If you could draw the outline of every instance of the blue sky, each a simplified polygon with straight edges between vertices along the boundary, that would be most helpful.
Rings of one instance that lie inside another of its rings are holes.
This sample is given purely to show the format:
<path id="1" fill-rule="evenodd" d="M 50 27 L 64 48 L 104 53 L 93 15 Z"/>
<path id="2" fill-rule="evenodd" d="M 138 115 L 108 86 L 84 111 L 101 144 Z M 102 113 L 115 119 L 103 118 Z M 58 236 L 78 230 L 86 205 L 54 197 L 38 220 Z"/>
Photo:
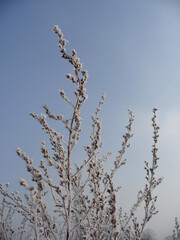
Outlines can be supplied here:
<path id="1" fill-rule="evenodd" d="M 122 186 L 120 201 L 126 210 L 136 200 L 136 193 L 143 185 L 145 174 L 143 170 L 145 160 L 151 160 L 152 131 L 151 126 L 152 107 L 158 107 L 158 123 L 161 127 L 159 145 L 159 152 L 160 160 L 157 174 L 165 178 L 157 192 L 159 196 L 158 206 L 159 212 L 150 225 L 160 238 L 171 233 L 175 215 L 180 218 L 180 177 L 179 173 L 180 165 L 180 67 L 180 3 L 174 0 L 170 1 L 116 0 L 111 1 L 103 0 L 79 1 L 65 0 L 60 1 L 36 0 L 1 0 L 0 5 L 0 26 L 1 32 L 0 43 L 0 104 L 1 114 L 0 123 L 1 135 L 0 139 L 1 155 L 0 182 L 10 182 L 12 189 L 17 188 L 19 177 L 26 177 L 25 167 L 23 163 L 16 155 L 15 150 L 19 146 L 37 162 L 41 159 L 40 148 L 41 141 L 46 138 L 37 122 L 33 121 L 29 115 L 30 112 L 40 113 L 42 110 L 41 106 L 46 103 L 53 111 L 66 114 L 69 110 L 65 104 L 59 100 L 58 90 L 63 89 L 70 94 L 73 89 L 63 76 L 70 71 L 68 64 L 61 59 L 59 54 L 57 37 L 52 30 L 55 24 L 59 25 L 69 43 L 67 47 L 69 51 L 75 47 L 89 75 L 87 86 L 88 99 L 82 111 L 83 123 L 83 130 L 80 144 L 86 144 L 89 140 L 91 116 L 95 110 L 102 93 L 106 92 L 107 98 L 101 114 L 103 122 L 102 137 L 104 141 L 103 154 L 107 151 L 112 151 L 114 157 L 120 147 L 122 134 L 128 119 L 127 108 L 132 109 L 136 117 L 133 129 L 135 135 L 132 141 L 132 147 L 127 154 L 128 163 L 115 180 Z"/>

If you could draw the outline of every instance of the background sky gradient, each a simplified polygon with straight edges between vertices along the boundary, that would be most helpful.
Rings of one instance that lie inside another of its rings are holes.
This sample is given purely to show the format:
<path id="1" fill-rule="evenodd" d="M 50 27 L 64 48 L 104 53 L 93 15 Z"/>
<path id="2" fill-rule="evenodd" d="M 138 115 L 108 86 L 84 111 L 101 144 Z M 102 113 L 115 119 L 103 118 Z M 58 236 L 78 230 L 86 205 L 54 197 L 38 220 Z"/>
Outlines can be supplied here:
<path id="1" fill-rule="evenodd" d="M 164 182 L 157 188 L 158 200 L 157 207 L 159 212 L 148 226 L 154 230 L 160 240 L 171 234 L 175 217 L 180 217 L 180 2 L 175 0 L 169 1 L 153 0 L 149 1 L 139 0 L 97 0 L 86 1 L 80 0 L 38 0 L 0 0 L 0 27 L 1 31 L 0 42 L 0 141 L 0 182 L 4 183 L 9 182 L 12 190 L 20 188 L 18 182 L 21 177 L 28 178 L 24 163 L 16 155 L 15 151 L 19 146 L 33 158 L 36 165 L 42 157 L 40 151 L 41 141 L 47 138 L 39 126 L 28 114 L 33 111 L 38 114 L 43 111 L 41 106 L 46 104 L 56 113 L 68 114 L 69 108 L 59 98 L 58 89 L 64 89 L 70 96 L 73 91 L 71 84 L 65 80 L 65 74 L 72 70 L 66 62 L 62 60 L 59 53 L 57 36 L 52 32 L 55 24 L 59 25 L 69 43 L 66 48 L 70 51 L 75 48 L 89 75 L 87 86 L 88 99 L 82 111 L 83 122 L 80 146 L 74 155 L 75 161 L 80 162 L 84 155 L 82 146 L 88 144 L 91 131 L 91 116 L 94 112 L 103 92 L 107 93 L 107 97 L 101 113 L 101 117 L 103 121 L 102 138 L 104 142 L 102 154 L 108 151 L 113 151 L 112 161 L 120 147 L 123 132 L 128 121 L 128 108 L 132 109 L 136 117 L 133 129 L 134 135 L 131 146 L 127 154 L 128 162 L 115 179 L 116 184 L 123 186 L 119 194 L 119 205 L 128 211 L 136 199 L 136 194 L 144 185 L 145 180 L 144 161 L 151 160 L 152 133 L 151 120 L 153 107 L 158 107 L 158 123 L 160 127 L 159 152 L 160 161 L 157 176 L 164 176 Z M 112 166 L 110 161 L 107 168 Z"/>

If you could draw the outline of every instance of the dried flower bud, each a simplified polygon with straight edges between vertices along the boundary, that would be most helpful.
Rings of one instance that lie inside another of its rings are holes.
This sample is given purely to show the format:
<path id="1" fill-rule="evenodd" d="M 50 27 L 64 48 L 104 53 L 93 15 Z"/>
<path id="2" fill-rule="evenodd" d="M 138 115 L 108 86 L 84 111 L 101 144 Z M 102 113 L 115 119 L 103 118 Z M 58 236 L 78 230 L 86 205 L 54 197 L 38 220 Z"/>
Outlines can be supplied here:
<path id="1" fill-rule="evenodd" d="M 19 181 L 20 185 L 25 186 L 23 187 L 27 187 L 27 181 L 26 180 L 21 178 Z"/>

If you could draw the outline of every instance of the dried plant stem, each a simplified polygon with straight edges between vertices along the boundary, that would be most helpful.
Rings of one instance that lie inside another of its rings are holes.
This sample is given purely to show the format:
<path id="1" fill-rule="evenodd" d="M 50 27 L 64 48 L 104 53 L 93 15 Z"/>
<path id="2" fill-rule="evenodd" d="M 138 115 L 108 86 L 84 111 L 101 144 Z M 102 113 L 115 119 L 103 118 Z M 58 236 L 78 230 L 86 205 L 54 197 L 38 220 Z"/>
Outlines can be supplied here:
<path id="1" fill-rule="evenodd" d="M 32 159 L 18 147 L 17 154 L 24 162 L 27 170 L 31 178 L 31 184 L 29 185 L 26 180 L 21 178 L 19 182 L 25 191 L 24 198 L 16 191 L 12 193 L 8 193 L 8 185 L 4 186 L 0 184 L 0 193 L 2 197 L 2 203 L 0 203 L 0 233 L 5 240 L 21 240 L 25 239 L 48 240 L 117 240 L 121 239 L 126 240 L 140 240 L 147 223 L 157 212 L 155 207 L 155 203 L 157 198 L 152 196 L 152 192 L 161 182 L 163 178 L 155 179 L 155 170 L 158 166 L 157 148 L 158 132 L 159 128 L 156 123 L 156 113 L 157 109 L 153 109 L 152 125 L 154 130 L 153 135 L 154 143 L 152 147 L 153 158 L 151 167 L 149 167 L 149 163 L 145 161 L 146 181 L 144 190 L 139 192 L 137 196 L 137 200 L 131 209 L 129 214 L 122 215 L 122 209 L 118 215 L 117 201 L 117 193 L 121 187 L 115 187 L 114 182 L 114 176 L 121 167 L 125 165 L 127 161 L 124 157 L 127 150 L 130 146 L 130 141 L 133 135 L 132 128 L 134 116 L 131 110 L 128 110 L 129 114 L 129 121 L 122 139 L 121 147 L 114 161 L 111 169 L 106 171 L 105 165 L 112 153 L 108 153 L 103 156 L 99 156 L 103 143 L 101 139 L 101 133 L 102 123 L 99 115 L 102 106 L 105 100 L 105 94 L 102 95 L 95 113 L 92 117 L 92 132 L 89 145 L 85 145 L 84 149 L 87 156 L 80 164 L 73 161 L 73 150 L 79 141 L 81 129 L 81 109 L 87 98 L 85 86 L 88 76 L 87 72 L 80 61 L 75 50 L 68 54 L 65 47 L 67 42 L 64 38 L 61 29 L 56 25 L 53 31 L 57 34 L 59 42 L 59 48 L 62 58 L 68 61 L 73 68 L 73 74 L 70 73 L 66 74 L 66 79 L 71 82 L 75 88 L 74 92 L 75 100 L 70 99 L 66 94 L 64 90 L 59 91 L 60 96 L 71 109 L 71 117 L 65 117 L 61 114 L 52 114 L 47 105 L 42 106 L 45 114 L 30 114 L 40 125 L 49 139 L 50 151 L 43 140 L 41 146 L 41 151 L 43 158 L 38 167 L 34 164 Z M 60 122 L 66 130 L 64 137 L 60 132 L 49 126 L 46 116 L 52 120 Z M 145 214 L 141 224 L 139 224 L 136 216 L 136 212 L 143 202 L 145 203 Z M 20 217 L 20 225 L 15 233 L 12 221 L 18 214 Z M 179 228 L 176 222 L 176 231 L 174 232 L 175 240 L 179 238 Z"/>

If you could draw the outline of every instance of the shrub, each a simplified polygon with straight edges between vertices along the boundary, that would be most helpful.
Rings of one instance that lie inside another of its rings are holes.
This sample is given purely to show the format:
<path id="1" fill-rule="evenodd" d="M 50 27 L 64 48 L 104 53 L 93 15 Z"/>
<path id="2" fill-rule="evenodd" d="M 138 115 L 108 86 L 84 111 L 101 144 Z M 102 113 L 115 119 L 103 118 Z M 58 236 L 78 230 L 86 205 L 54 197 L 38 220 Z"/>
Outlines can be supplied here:
<path id="1" fill-rule="evenodd" d="M 80 112 L 83 105 L 87 98 L 85 86 L 88 76 L 88 72 L 84 70 L 75 50 L 68 54 L 65 47 L 67 42 L 58 26 L 54 26 L 54 31 L 57 35 L 59 40 L 59 48 L 62 58 L 68 61 L 73 66 L 73 74 L 66 74 L 67 80 L 72 82 L 75 87 L 75 101 L 70 100 L 63 90 L 59 91 L 61 98 L 65 100 L 72 110 L 71 118 L 69 119 L 61 115 L 52 114 L 47 105 L 43 106 L 45 113 L 40 115 L 32 113 L 30 115 L 37 120 L 49 138 L 52 150 L 48 150 L 45 142 L 42 142 L 41 149 L 44 160 L 41 161 L 39 167 L 35 167 L 31 158 L 18 147 L 17 152 L 18 156 L 23 159 L 26 165 L 26 170 L 30 174 L 32 182 L 28 184 L 25 179 L 20 179 L 20 185 L 24 187 L 25 192 L 24 196 L 20 196 L 19 192 L 9 193 L 8 188 L 8 183 L 6 186 L 0 185 L 0 192 L 2 197 L 2 201 L 0 207 L 0 224 L 2 239 L 68 239 L 91 239 L 96 240 L 107 239 L 141 239 L 146 225 L 157 212 L 155 204 L 158 197 L 153 195 L 153 190 L 161 183 L 162 178 L 155 178 L 155 171 L 158 166 L 157 146 L 159 126 L 156 123 L 156 115 L 157 109 L 153 109 L 152 125 L 153 129 L 152 163 L 145 162 L 146 180 L 144 189 L 138 192 L 136 201 L 128 214 L 117 208 L 117 198 L 116 194 L 119 189 L 114 186 L 113 180 L 116 173 L 126 162 L 124 155 L 126 151 L 130 146 L 130 140 L 132 136 L 132 126 L 134 119 L 132 111 L 128 109 L 129 115 L 129 122 L 122 140 L 122 145 L 114 162 L 112 169 L 108 172 L 105 171 L 104 166 L 111 154 L 108 153 L 100 159 L 99 152 L 102 146 L 101 135 L 101 121 L 99 117 L 100 110 L 105 99 L 105 95 L 102 96 L 97 109 L 95 113 L 92 117 L 92 133 L 90 137 L 90 144 L 83 147 L 87 156 L 79 167 L 72 157 L 72 153 L 79 140 L 81 128 L 81 117 Z M 46 117 L 61 122 L 67 131 L 66 137 L 49 126 Z M 144 217 L 140 223 L 136 216 L 136 211 L 144 203 Z M 21 216 L 21 222 L 18 229 L 13 228 L 13 220 L 17 215 Z M 50 169 L 54 170 L 58 176 L 59 180 L 51 179 Z"/>
<path id="2" fill-rule="evenodd" d="M 172 239 L 175 240 L 180 240 L 180 227 L 178 221 L 177 217 L 176 219 L 175 217 L 175 225 L 173 231 Z"/>

